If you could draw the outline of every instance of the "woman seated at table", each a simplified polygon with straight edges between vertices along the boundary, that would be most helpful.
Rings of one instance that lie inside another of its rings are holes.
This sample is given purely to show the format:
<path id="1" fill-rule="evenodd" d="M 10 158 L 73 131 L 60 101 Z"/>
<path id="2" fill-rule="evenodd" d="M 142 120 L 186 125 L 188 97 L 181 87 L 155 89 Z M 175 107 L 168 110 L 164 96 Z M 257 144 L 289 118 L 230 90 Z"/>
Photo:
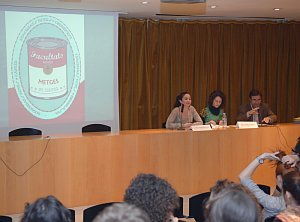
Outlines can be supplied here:
<path id="1" fill-rule="evenodd" d="M 173 129 L 183 128 L 187 129 L 193 125 L 193 124 L 197 124 L 202 125 L 203 123 L 201 118 L 194 107 L 191 104 L 191 97 L 189 93 L 187 92 L 182 92 L 176 97 L 176 101 L 174 107 L 167 120 L 166 124 L 166 128 Z"/>
<path id="2" fill-rule="evenodd" d="M 208 102 L 208 106 L 201 110 L 200 114 L 206 124 L 210 124 L 217 125 L 215 124 L 223 125 L 222 116 L 223 118 L 223 109 L 225 102 L 225 96 L 223 92 L 219 90 L 214 90 L 209 96 Z"/>

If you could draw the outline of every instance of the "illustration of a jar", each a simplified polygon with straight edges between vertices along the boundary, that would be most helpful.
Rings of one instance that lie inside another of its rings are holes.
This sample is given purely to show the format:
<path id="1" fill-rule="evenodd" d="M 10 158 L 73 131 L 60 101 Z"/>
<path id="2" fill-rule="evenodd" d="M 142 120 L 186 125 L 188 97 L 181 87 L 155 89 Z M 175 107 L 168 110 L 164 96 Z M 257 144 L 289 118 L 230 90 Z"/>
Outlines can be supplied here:
<path id="1" fill-rule="evenodd" d="M 62 97 L 68 92 L 67 81 L 67 41 L 63 39 L 56 38 L 50 37 L 35 37 L 27 40 L 28 54 L 28 60 L 29 94 L 34 97 L 42 99 L 52 99 Z"/>

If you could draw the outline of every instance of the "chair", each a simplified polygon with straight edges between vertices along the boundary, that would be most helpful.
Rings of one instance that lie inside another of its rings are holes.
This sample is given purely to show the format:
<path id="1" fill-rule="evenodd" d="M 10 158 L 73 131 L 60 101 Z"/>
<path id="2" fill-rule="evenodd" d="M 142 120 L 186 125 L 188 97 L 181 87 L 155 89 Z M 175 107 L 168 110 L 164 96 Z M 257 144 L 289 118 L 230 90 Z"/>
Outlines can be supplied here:
<path id="1" fill-rule="evenodd" d="M 105 203 L 97 205 L 87 208 L 83 211 L 83 222 L 92 222 L 95 217 L 107 207 L 112 205 L 113 204 L 118 202 L 108 202 L 110 203 Z"/>
<path id="2" fill-rule="evenodd" d="M 272 216 L 274 217 L 269 217 L 264 220 L 264 222 L 273 222 L 275 220 L 276 216 Z"/>
<path id="3" fill-rule="evenodd" d="M 100 124 L 90 124 L 88 125 L 87 125 L 83 127 L 82 128 L 82 133 L 89 132 L 100 132 L 111 131 L 111 127 L 106 125 Z"/>
<path id="4" fill-rule="evenodd" d="M 270 195 L 270 186 L 261 184 L 258 184 L 258 187 L 262 190 L 267 194 Z"/>
<path id="5" fill-rule="evenodd" d="M 183 218 L 187 217 L 183 214 L 183 198 L 181 197 L 179 197 L 179 207 L 175 209 L 173 213 L 175 217 L 179 218 Z"/>
<path id="6" fill-rule="evenodd" d="M 9 132 L 9 137 L 14 136 L 25 136 L 38 135 L 42 135 L 42 131 L 34 128 L 20 128 L 13 130 Z"/>
<path id="7" fill-rule="evenodd" d="M 71 217 L 71 222 L 75 222 L 75 210 L 71 209 L 67 209 L 70 211 Z"/>
<path id="8" fill-rule="evenodd" d="M 162 128 L 166 128 L 166 122 L 163 122 L 162 124 Z"/>
<path id="9" fill-rule="evenodd" d="M 12 222 L 12 218 L 8 216 L 0 216 L 0 222 Z"/>
<path id="10" fill-rule="evenodd" d="M 205 116 L 204 118 L 201 114 L 200 116 L 200 117 L 202 121 L 204 125 L 205 123 Z"/>
<path id="11" fill-rule="evenodd" d="M 206 201 L 209 197 L 210 196 L 210 192 L 206 192 L 194 196 L 189 199 L 189 216 L 190 218 L 194 218 L 197 222 L 201 222 L 205 221 L 204 212 L 204 205 Z"/>

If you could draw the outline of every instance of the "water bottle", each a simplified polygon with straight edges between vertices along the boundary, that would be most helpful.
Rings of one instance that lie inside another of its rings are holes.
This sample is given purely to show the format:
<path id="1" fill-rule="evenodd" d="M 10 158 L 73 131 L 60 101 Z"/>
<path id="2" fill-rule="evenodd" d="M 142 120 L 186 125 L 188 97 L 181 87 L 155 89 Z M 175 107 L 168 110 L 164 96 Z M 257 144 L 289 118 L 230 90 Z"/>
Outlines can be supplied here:
<path id="1" fill-rule="evenodd" d="M 226 127 L 227 125 L 227 118 L 226 113 L 223 113 L 222 119 L 223 123 L 223 126 Z"/>
<path id="2" fill-rule="evenodd" d="M 259 118 L 258 114 L 253 114 L 253 122 L 257 122 L 258 125 L 259 123 Z"/>

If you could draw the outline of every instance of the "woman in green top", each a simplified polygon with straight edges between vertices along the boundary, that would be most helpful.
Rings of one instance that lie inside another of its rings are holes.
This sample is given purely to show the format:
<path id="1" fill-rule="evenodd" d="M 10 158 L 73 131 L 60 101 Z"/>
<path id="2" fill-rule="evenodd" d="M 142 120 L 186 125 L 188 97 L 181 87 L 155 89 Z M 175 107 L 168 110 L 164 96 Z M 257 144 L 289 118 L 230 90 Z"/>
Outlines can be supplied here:
<path id="1" fill-rule="evenodd" d="M 223 92 L 219 90 L 214 90 L 210 95 L 208 101 L 208 106 L 203 109 L 202 110 L 200 114 L 206 124 L 210 124 L 217 125 L 215 124 L 223 125 L 222 117 L 223 115 L 223 109 L 225 102 L 225 96 Z"/>

